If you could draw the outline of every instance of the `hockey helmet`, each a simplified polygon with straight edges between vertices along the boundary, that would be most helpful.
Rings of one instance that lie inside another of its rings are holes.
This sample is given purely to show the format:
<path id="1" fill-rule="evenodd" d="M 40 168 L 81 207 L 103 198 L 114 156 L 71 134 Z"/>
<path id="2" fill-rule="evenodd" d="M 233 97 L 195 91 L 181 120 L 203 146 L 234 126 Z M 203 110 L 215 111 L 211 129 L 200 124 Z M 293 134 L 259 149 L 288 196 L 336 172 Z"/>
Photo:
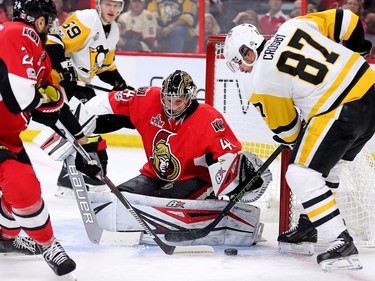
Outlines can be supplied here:
<path id="1" fill-rule="evenodd" d="M 164 111 L 168 118 L 177 118 L 182 115 L 191 103 L 191 100 L 196 98 L 196 92 L 197 88 L 193 81 L 191 76 L 187 72 L 179 70 L 177 70 L 168 76 L 163 82 L 161 90 L 161 103 Z"/>
<path id="2" fill-rule="evenodd" d="M 57 16 L 56 8 L 53 0 L 15 0 L 13 7 L 13 21 L 22 21 L 27 23 L 33 25 L 36 19 L 42 16 L 46 18 L 46 21 L 49 27 L 52 27 L 53 23 Z"/>
<path id="3" fill-rule="evenodd" d="M 103 17 L 102 19 L 102 15 L 101 6 L 102 0 L 96 0 L 96 9 L 99 15 L 99 16 L 104 24 L 110 24 L 110 22 L 104 22 Z M 121 4 L 121 6 L 118 12 L 117 13 L 116 17 L 119 16 L 124 8 L 124 0 L 112 0 L 109 2 L 120 2 Z"/>
<path id="4" fill-rule="evenodd" d="M 241 24 L 231 29 L 228 33 L 225 40 L 224 51 L 224 55 L 228 66 L 234 73 L 238 68 L 241 63 L 252 67 L 257 60 L 258 56 L 258 52 L 257 50 L 262 44 L 265 40 L 263 36 L 259 32 L 255 26 L 250 24 Z M 255 53 L 255 59 L 253 63 L 249 64 L 243 61 L 243 57 L 244 57 L 250 49 Z"/>

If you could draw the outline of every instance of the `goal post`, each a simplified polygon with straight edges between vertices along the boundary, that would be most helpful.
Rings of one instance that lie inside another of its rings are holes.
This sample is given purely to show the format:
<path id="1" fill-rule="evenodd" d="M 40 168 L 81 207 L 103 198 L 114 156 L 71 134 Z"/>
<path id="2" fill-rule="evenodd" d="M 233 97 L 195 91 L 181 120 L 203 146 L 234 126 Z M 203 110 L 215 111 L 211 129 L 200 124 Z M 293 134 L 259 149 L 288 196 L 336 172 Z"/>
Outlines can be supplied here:
<path id="1" fill-rule="evenodd" d="M 236 135 L 241 142 L 243 149 L 252 152 L 264 161 L 269 157 L 279 144 L 274 141 L 272 132 L 267 126 L 253 105 L 249 105 L 246 89 L 246 76 L 251 74 L 239 72 L 233 74 L 226 65 L 223 53 L 225 35 L 213 35 L 208 38 L 206 61 L 206 85 L 205 102 L 213 106 L 221 112 Z M 339 189 L 334 190 L 337 203 L 344 218 L 349 231 L 359 245 L 375 247 L 375 162 L 373 156 L 365 147 L 353 162 L 345 163 L 341 176 Z M 270 167 L 273 179 L 266 192 L 259 200 L 253 203 L 261 208 L 261 218 L 265 223 L 269 221 L 279 223 L 279 234 L 297 222 L 302 206 L 291 192 L 285 180 L 285 175 L 290 155 L 290 151 L 285 150 Z"/>

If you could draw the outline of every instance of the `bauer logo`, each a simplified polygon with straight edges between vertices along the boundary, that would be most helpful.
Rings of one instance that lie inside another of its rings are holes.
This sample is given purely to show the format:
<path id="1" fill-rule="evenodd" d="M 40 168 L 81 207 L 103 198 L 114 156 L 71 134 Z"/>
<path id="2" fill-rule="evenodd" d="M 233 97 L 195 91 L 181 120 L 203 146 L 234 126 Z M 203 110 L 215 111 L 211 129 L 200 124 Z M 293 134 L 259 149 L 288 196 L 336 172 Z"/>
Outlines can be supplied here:
<path id="1" fill-rule="evenodd" d="M 224 131 L 225 129 L 224 122 L 222 118 L 217 118 L 212 122 L 211 123 L 211 124 L 215 132 Z"/>
<path id="2" fill-rule="evenodd" d="M 171 202 L 167 203 L 166 207 L 179 208 L 184 208 L 185 202 L 180 201 L 176 200 L 172 200 L 174 201 L 169 201 Z"/>
<path id="3" fill-rule="evenodd" d="M 226 171 L 227 170 L 225 170 L 221 168 L 220 169 L 217 173 L 216 172 L 215 179 L 216 183 L 219 184 L 221 183 L 224 177 L 224 175 Z"/>

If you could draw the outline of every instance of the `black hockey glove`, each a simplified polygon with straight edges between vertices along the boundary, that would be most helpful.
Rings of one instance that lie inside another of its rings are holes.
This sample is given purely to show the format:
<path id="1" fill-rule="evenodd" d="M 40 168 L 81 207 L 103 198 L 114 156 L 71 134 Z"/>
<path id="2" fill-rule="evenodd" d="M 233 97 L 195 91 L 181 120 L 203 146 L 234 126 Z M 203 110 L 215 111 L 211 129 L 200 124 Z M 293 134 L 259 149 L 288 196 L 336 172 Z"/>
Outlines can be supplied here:
<path id="1" fill-rule="evenodd" d="M 63 87 L 67 90 L 71 90 L 75 88 L 77 85 L 77 81 L 78 77 L 77 72 L 72 63 L 70 59 L 68 59 L 60 63 L 60 67 L 56 68 L 59 73 L 61 79 L 60 84 Z"/>
<path id="2" fill-rule="evenodd" d="M 115 85 L 112 90 L 113 91 L 122 91 L 127 89 L 132 90 L 134 90 L 134 88 L 126 84 L 125 80 L 121 80 L 123 81 L 117 81 L 116 80 Z"/>
<path id="3" fill-rule="evenodd" d="M 105 176 L 107 172 L 107 168 L 108 156 L 106 150 L 107 146 L 105 140 L 103 140 L 101 136 L 94 136 L 88 138 L 90 142 L 81 146 L 87 151 L 90 156 L 92 160 L 88 162 L 84 160 L 81 154 L 77 153 L 75 162 L 77 170 L 83 173 L 92 178 L 96 178 L 96 176 L 100 175 Z"/>

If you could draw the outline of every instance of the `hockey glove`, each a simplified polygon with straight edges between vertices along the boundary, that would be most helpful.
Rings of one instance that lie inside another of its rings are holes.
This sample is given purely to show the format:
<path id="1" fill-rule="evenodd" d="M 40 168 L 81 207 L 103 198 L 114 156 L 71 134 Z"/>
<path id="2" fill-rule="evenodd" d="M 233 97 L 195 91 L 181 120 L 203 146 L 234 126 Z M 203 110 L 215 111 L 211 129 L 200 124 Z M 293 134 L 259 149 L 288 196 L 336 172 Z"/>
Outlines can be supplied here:
<path id="1" fill-rule="evenodd" d="M 75 162 L 77 170 L 83 173 L 92 178 L 96 178 L 96 176 L 100 175 L 105 176 L 107 172 L 107 166 L 108 158 L 106 150 L 107 146 L 106 145 L 106 141 L 100 136 L 94 136 L 88 138 L 90 142 L 81 146 L 90 154 L 92 161 L 88 162 L 84 159 L 81 154 L 77 153 Z"/>
<path id="2" fill-rule="evenodd" d="M 38 92 L 40 93 L 44 100 L 41 106 L 31 111 L 31 115 L 33 120 L 37 122 L 45 125 L 50 127 L 54 126 L 59 116 L 59 112 L 64 103 L 64 97 L 61 93 L 58 87 L 50 84 L 46 84 L 46 85 L 37 89 Z"/>
<path id="3" fill-rule="evenodd" d="M 56 68 L 59 73 L 61 79 L 60 84 L 63 87 L 67 90 L 71 90 L 75 88 L 77 85 L 77 81 L 78 77 L 77 72 L 72 63 L 70 59 L 64 60 L 66 61 L 61 62 L 60 67 Z"/>
<path id="4" fill-rule="evenodd" d="M 134 88 L 126 84 L 125 80 L 121 80 L 123 81 L 115 81 L 115 85 L 112 90 L 113 91 L 122 91 L 127 89 L 132 90 L 134 90 Z"/>

